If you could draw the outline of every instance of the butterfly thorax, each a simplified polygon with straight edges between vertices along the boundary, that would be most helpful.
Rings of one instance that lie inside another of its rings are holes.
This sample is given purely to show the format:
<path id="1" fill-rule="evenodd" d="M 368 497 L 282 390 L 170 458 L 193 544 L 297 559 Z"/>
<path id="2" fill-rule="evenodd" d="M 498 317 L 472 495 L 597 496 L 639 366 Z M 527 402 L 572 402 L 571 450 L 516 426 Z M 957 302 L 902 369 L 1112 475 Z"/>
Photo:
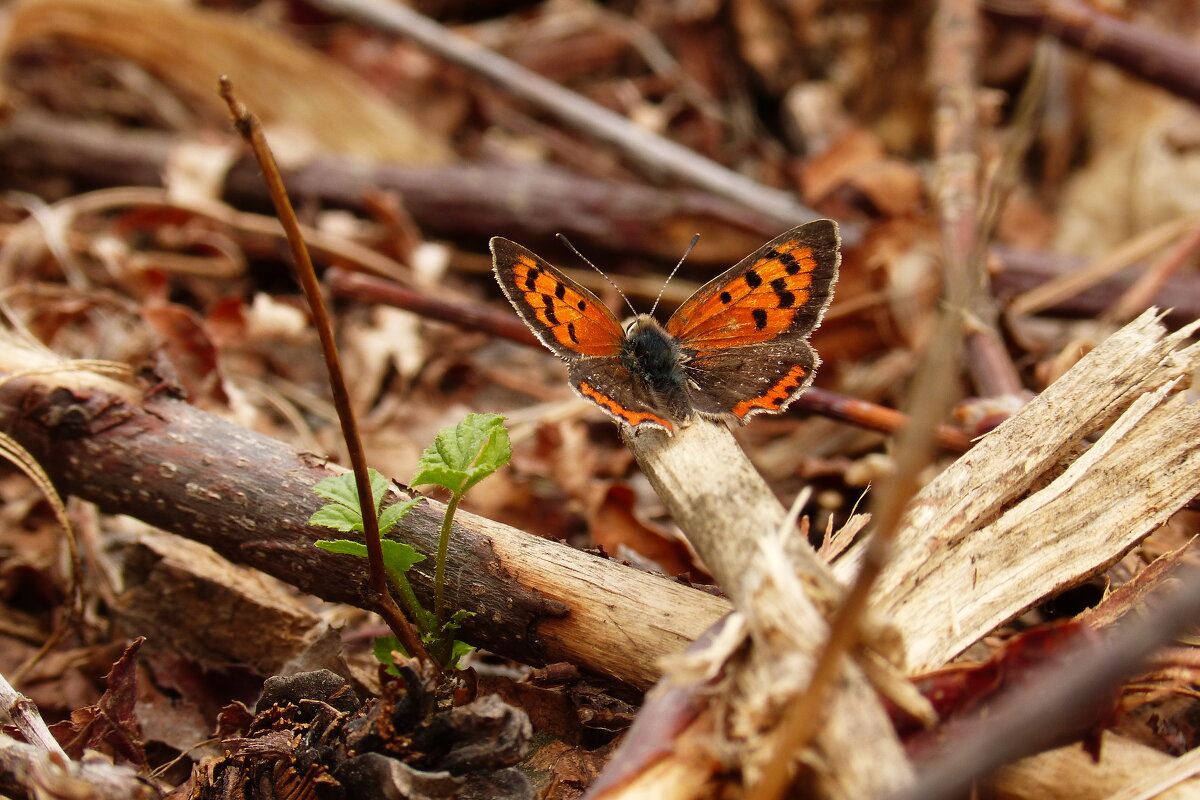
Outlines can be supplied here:
<path id="1" fill-rule="evenodd" d="M 627 327 L 620 354 L 622 363 L 636 376 L 640 378 L 655 395 L 665 396 L 682 392 L 686 389 L 686 378 L 681 367 L 685 359 L 677 339 L 665 331 L 654 318 L 646 314 L 640 314 Z"/>

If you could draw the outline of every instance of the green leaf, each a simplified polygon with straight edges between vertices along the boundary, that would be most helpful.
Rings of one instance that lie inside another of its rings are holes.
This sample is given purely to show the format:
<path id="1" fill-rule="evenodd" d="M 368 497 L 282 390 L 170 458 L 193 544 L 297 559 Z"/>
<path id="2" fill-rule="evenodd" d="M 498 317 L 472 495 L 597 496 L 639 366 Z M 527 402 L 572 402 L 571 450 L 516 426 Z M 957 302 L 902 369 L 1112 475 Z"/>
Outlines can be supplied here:
<path id="1" fill-rule="evenodd" d="M 388 539 L 381 539 L 385 567 L 393 574 L 393 578 L 398 580 L 398 576 L 402 576 L 417 563 L 427 558 L 407 544 Z M 350 540 L 318 540 L 314 545 L 329 552 L 352 555 L 364 558 L 368 558 L 368 552 L 365 544 Z"/>
<path id="2" fill-rule="evenodd" d="M 363 532 L 363 524 L 360 510 L 356 507 L 352 508 L 334 503 L 330 503 L 317 510 L 308 520 L 309 524 L 346 532 L 354 531 Z"/>
<path id="3" fill-rule="evenodd" d="M 393 572 L 403 575 L 416 564 L 426 559 L 426 556 L 418 552 L 408 544 L 389 539 L 381 539 L 385 566 Z"/>
<path id="4" fill-rule="evenodd" d="M 450 670 L 459 668 L 459 662 L 461 658 L 476 649 L 465 642 L 456 639 L 452 643 L 450 657 L 447 666 Z"/>
<path id="5" fill-rule="evenodd" d="M 339 540 L 319 540 L 314 543 L 317 547 L 332 553 L 353 555 L 364 558 L 368 557 L 366 546 L 363 543 L 350 540 L 341 539 Z"/>
<path id="6" fill-rule="evenodd" d="M 393 652 L 399 652 L 407 654 L 396 636 L 390 634 L 374 638 L 373 644 L 373 655 L 380 663 L 385 665 L 385 672 L 396 677 L 401 677 L 393 656 Z"/>
<path id="7" fill-rule="evenodd" d="M 417 497 L 402 503 L 396 503 L 385 509 L 379 517 L 378 526 L 381 535 L 385 535 L 405 516 L 418 504 L 425 498 Z"/>
<path id="8" fill-rule="evenodd" d="M 313 492 L 330 500 L 337 505 L 359 512 L 360 506 L 355 477 L 352 472 L 325 478 L 313 487 Z M 390 485 L 389 481 L 381 472 L 369 467 L 368 472 L 376 514 L 378 514 L 383 499 Z"/>
<path id="9" fill-rule="evenodd" d="M 439 432 L 432 446 L 426 449 L 418 463 L 417 475 L 412 480 L 412 485 L 435 484 L 443 486 L 460 496 L 480 481 L 511 460 L 511 447 L 503 416 L 495 414 L 470 414 L 457 425 Z"/>

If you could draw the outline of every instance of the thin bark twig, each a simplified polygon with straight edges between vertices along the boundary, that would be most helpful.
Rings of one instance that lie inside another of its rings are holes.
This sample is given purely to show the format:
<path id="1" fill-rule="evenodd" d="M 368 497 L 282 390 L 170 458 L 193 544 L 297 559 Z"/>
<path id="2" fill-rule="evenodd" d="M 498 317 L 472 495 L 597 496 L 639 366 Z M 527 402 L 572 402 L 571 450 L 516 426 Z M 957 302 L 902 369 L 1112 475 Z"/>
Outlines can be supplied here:
<path id="1" fill-rule="evenodd" d="M 1195 103 L 1200 103 L 1200 56 L 1193 43 L 1170 33 L 1108 15 L 1089 4 L 1075 0 L 984 0 L 983 7 L 992 17 L 1045 32 L 1091 56 L 1119 66 L 1135 76 Z"/>
<path id="2" fill-rule="evenodd" d="M 764 186 L 708 159 L 687 148 L 640 128 L 621 116 L 477 44 L 455 34 L 436 22 L 402 5 L 374 0 L 314 0 L 315 5 L 331 12 L 349 14 L 381 29 L 408 37 L 446 60 L 486 77 L 522 99 L 556 116 L 564 123 L 585 134 L 603 141 L 644 165 L 652 173 L 665 173 L 757 211 L 783 229 L 821 216 L 797 200 L 790 193 Z"/>
<path id="3" fill-rule="evenodd" d="M 404 616 L 392 596 L 384 563 L 380 534 L 366 458 L 332 330 L 332 326 L 303 236 L 282 179 L 258 121 L 234 95 L 232 81 L 222 76 L 220 84 L 221 94 L 228 104 L 236 128 L 252 148 L 261 168 L 293 256 L 296 273 L 312 313 L 329 373 L 331 392 L 341 425 L 344 440 L 352 463 L 362 516 L 364 537 L 368 553 L 370 582 L 373 592 L 372 605 L 388 625 L 408 654 L 439 668 L 429 655 L 409 621 Z"/>

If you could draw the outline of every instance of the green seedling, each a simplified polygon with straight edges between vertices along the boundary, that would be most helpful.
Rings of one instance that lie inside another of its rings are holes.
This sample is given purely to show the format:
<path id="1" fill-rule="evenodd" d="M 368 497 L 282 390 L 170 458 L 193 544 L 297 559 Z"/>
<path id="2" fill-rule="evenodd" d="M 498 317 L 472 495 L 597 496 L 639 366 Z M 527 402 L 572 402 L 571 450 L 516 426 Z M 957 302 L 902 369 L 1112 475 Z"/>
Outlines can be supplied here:
<path id="1" fill-rule="evenodd" d="M 465 493 L 472 487 L 511 460 L 511 447 L 503 416 L 495 414 L 470 414 L 453 428 L 442 429 L 431 446 L 426 449 L 419 460 L 416 474 L 410 483 L 415 486 L 432 484 L 444 487 L 451 492 L 440 530 L 438 550 L 435 565 L 435 615 L 440 625 L 445 620 L 444 601 L 445 568 L 450 532 L 454 514 Z"/>
<path id="2" fill-rule="evenodd" d="M 384 538 L 381 543 L 389 582 L 429 650 L 446 666 L 452 667 L 472 648 L 454 636 L 471 612 L 458 610 L 446 617 L 443 602 L 449 536 L 455 511 L 467 491 L 510 460 L 511 448 L 503 417 L 495 414 L 470 414 L 456 426 L 442 430 L 420 459 L 413 485 L 441 485 L 452 493 L 442 521 L 435 564 L 435 612 L 430 614 L 418 600 L 405 573 L 426 557 L 406 544 Z M 353 474 L 346 474 L 325 479 L 314 486 L 314 492 L 331 501 L 311 516 L 309 523 L 347 532 L 363 532 L 363 524 Z M 419 498 L 381 508 L 390 482 L 377 470 L 368 471 L 381 536 L 385 535 L 424 498 Z M 345 539 L 317 541 L 315 545 L 330 552 L 367 557 L 367 548 L 362 542 Z M 383 636 L 375 641 L 375 655 L 396 675 L 391 652 L 405 652 L 394 636 Z"/>

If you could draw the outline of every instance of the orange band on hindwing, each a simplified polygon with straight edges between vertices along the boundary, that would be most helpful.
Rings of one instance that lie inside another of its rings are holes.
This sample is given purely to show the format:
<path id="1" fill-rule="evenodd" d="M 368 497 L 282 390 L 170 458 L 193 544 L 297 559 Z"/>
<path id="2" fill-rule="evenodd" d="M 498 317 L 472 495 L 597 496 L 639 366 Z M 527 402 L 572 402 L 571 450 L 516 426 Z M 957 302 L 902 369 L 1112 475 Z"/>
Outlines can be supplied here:
<path id="1" fill-rule="evenodd" d="M 741 421 L 747 414 L 756 409 L 771 411 L 778 411 L 796 392 L 803 384 L 804 379 L 807 373 L 803 366 L 797 364 L 780 380 L 773 385 L 766 393 L 759 397 L 747 399 L 737 404 L 731 411 Z"/>
<path id="2" fill-rule="evenodd" d="M 640 412 L 625 408 L 612 398 L 605 395 L 586 382 L 581 381 L 578 385 L 578 389 L 582 396 L 594 402 L 610 413 L 632 426 L 644 423 L 659 425 L 669 432 L 673 432 L 673 425 L 664 418 L 648 412 Z"/>

